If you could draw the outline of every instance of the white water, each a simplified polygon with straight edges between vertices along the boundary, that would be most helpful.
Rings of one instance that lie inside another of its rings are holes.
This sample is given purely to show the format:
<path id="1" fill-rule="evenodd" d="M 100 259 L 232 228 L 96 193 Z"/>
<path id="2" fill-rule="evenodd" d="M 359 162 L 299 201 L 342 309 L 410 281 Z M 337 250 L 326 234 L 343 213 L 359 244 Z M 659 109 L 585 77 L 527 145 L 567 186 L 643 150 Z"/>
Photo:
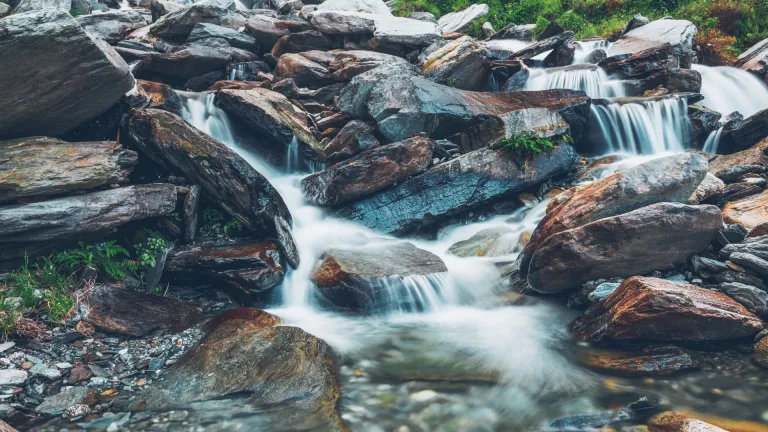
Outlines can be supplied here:
<path id="1" fill-rule="evenodd" d="M 610 80 L 607 75 L 601 68 L 591 65 L 580 65 L 546 69 L 536 69 L 532 71 L 525 89 L 529 91 L 553 89 L 568 89 L 584 91 L 589 96 L 593 98 L 600 98 L 619 97 L 624 95 L 624 90 L 621 83 Z"/>
<path id="2" fill-rule="evenodd" d="M 719 112 L 724 116 L 736 111 L 740 112 L 746 118 L 760 111 L 768 108 L 768 86 L 751 73 L 737 68 L 729 67 L 712 67 L 695 64 L 691 67 L 702 75 L 702 87 L 701 92 L 705 99 L 698 103 Z"/>
<path id="3" fill-rule="evenodd" d="M 625 103 L 613 103 L 606 105 L 593 104 L 591 108 L 592 118 L 600 129 L 610 152 L 625 152 L 633 154 L 660 154 L 666 152 L 680 152 L 684 150 L 689 128 L 689 121 L 687 115 L 687 100 L 683 98 L 670 98 L 662 100 Z"/>
<path id="4" fill-rule="evenodd" d="M 605 40 L 595 40 L 591 41 L 578 41 L 574 42 L 582 49 L 577 49 L 575 53 L 574 58 L 573 64 L 581 64 L 588 63 L 587 58 L 594 50 L 601 49 L 608 53 L 613 44 Z"/>
<path id="5" fill-rule="evenodd" d="M 703 152 L 712 154 L 716 154 L 718 149 L 721 136 L 723 131 L 723 127 L 721 126 L 716 130 L 712 131 L 708 137 L 703 148 Z"/>

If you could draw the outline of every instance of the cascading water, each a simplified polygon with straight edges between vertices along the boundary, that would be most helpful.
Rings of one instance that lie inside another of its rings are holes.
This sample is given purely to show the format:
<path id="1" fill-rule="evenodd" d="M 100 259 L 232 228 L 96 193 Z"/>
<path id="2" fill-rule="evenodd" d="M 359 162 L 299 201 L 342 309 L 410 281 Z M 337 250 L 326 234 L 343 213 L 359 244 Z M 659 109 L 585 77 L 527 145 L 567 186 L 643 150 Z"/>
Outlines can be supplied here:
<path id="1" fill-rule="evenodd" d="M 574 42 L 581 48 L 575 51 L 573 64 L 581 64 L 588 63 L 587 59 L 592 52 L 598 49 L 602 49 L 608 53 L 610 49 L 613 44 L 605 40 L 593 40 L 589 41 L 578 41 Z"/>
<path id="2" fill-rule="evenodd" d="M 689 122 L 687 114 L 687 99 L 675 97 L 661 100 L 635 102 L 631 99 L 608 104 L 593 104 L 591 108 L 591 120 L 595 122 L 601 131 L 609 152 L 624 152 L 632 154 L 659 154 L 667 152 L 679 152 L 684 150 L 689 128 Z"/>
<path id="3" fill-rule="evenodd" d="M 760 111 L 768 108 L 768 86 L 754 75 L 741 69 L 730 67 L 712 67 L 695 64 L 691 67 L 702 75 L 702 84 L 701 93 L 705 98 L 699 104 L 719 112 L 724 116 L 736 111 L 740 112 L 746 118 Z"/>
<path id="4" fill-rule="evenodd" d="M 526 86 L 527 91 L 554 89 L 568 89 L 584 91 L 589 96 L 593 98 L 600 98 L 619 97 L 624 95 L 623 85 L 618 82 L 611 81 L 602 69 L 594 65 L 579 65 L 556 68 L 533 70 Z"/>
<path id="5" fill-rule="evenodd" d="M 721 136 L 723 131 L 723 127 L 722 126 L 717 129 L 711 132 L 707 139 L 703 148 L 703 152 L 707 153 L 716 154 L 718 149 Z"/>

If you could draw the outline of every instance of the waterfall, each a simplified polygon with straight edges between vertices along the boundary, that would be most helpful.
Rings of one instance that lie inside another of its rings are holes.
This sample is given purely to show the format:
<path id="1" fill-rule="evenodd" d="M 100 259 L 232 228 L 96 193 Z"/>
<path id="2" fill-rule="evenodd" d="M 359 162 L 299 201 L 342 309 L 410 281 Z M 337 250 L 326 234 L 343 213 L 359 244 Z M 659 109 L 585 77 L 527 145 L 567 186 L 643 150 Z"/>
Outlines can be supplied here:
<path id="1" fill-rule="evenodd" d="M 591 119 L 595 121 L 600 130 L 610 152 L 627 152 L 633 154 L 657 154 L 667 152 L 679 152 L 684 150 L 689 128 L 689 122 L 687 114 L 687 100 L 683 98 L 668 98 L 668 99 L 648 101 L 635 101 L 631 98 L 627 104 L 625 100 L 605 105 L 597 104 L 591 105 Z"/>
<path id="2" fill-rule="evenodd" d="M 593 98 L 598 98 L 619 97 L 624 95 L 624 90 L 621 83 L 610 81 L 606 73 L 600 68 L 594 65 L 578 65 L 547 69 L 533 71 L 526 86 L 526 90 L 570 89 L 583 91 L 589 96 Z"/>
<path id="3" fill-rule="evenodd" d="M 611 43 L 606 40 L 592 40 L 590 41 L 578 41 L 574 42 L 582 49 L 577 49 L 575 53 L 574 58 L 573 64 L 582 64 L 587 63 L 586 59 L 594 50 L 601 49 L 608 53 L 613 43 Z"/>
<path id="4" fill-rule="evenodd" d="M 724 131 L 722 126 L 716 130 L 712 131 L 708 137 L 703 148 L 703 152 L 712 154 L 716 154 L 718 149 L 719 144 L 722 132 Z"/>
<path id="5" fill-rule="evenodd" d="M 699 104 L 719 112 L 724 116 L 736 111 L 740 112 L 746 118 L 768 107 L 768 86 L 751 73 L 737 68 L 729 67 L 712 67 L 695 64 L 691 67 L 702 75 L 702 83 L 701 94 L 705 97 Z"/>
<path id="6" fill-rule="evenodd" d="M 229 80 L 245 80 L 246 65 L 243 63 L 234 63 L 229 66 L 228 77 Z"/>

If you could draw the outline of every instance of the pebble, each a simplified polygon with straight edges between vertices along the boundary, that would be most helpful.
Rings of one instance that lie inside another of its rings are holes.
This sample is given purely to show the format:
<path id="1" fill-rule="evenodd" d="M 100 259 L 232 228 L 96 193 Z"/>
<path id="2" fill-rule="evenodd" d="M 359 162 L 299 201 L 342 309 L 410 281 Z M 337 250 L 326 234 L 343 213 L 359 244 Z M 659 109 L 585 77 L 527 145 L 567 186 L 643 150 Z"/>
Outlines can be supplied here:
<path id="1" fill-rule="evenodd" d="M 19 385 L 23 384 L 27 381 L 28 377 L 28 373 L 26 371 L 15 369 L 5 369 L 0 371 L 0 385 Z"/>
<path id="2" fill-rule="evenodd" d="M 416 402 L 426 402 L 436 398 L 439 395 L 435 391 L 431 390 L 424 390 L 419 392 L 411 394 L 410 399 Z"/>
<path id="3" fill-rule="evenodd" d="M 178 422 L 186 420 L 190 414 L 186 411 L 172 411 L 168 413 L 168 420 L 174 422 Z"/>
<path id="4" fill-rule="evenodd" d="M 72 368 L 72 364 L 67 362 L 59 362 L 61 363 L 56 363 L 56 367 L 60 369 L 68 369 Z"/>
<path id="5" fill-rule="evenodd" d="M 10 341 L 0 344 L 0 353 L 3 352 L 4 352 L 11 348 L 15 346 L 15 342 L 11 341 Z"/>
<path id="6" fill-rule="evenodd" d="M 36 364 L 29 370 L 32 375 L 36 376 L 40 376 L 49 380 L 57 380 L 62 377 L 61 373 L 58 369 L 54 368 L 49 368 L 42 364 Z"/>
<path id="7" fill-rule="evenodd" d="M 92 377 L 90 380 L 90 385 L 97 386 L 103 385 L 107 384 L 108 380 L 107 378 L 101 377 Z"/>

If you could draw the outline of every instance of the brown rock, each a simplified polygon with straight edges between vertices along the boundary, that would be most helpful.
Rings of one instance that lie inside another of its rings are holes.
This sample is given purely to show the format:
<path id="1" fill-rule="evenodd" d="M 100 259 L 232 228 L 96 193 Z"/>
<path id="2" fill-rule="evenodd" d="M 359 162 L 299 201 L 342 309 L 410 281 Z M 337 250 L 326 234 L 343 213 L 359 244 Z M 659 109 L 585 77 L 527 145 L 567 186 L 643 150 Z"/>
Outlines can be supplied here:
<path id="1" fill-rule="evenodd" d="M 751 229 L 768 221 L 768 191 L 765 191 L 758 195 L 754 195 L 735 201 L 728 202 L 722 210 L 724 222 L 732 224 L 735 223 L 747 228 Z"/>
<path id="2" fill-rule="evenodd" d="M 695 419 L 683 414 L 667 411 L 652 417 L 649 421 L 650 432 L 730 432 L 708 423 Z"/>
<path id="3" fill-rule="evenodd" d="M 585 352 L 579 356 L 579 360 L 589 367 L 616 374 L 636 376 L 665 376 L 696 369 L 698 368 L 689 354 L 679 348 L 672 346 L 650 348 L 637 352 L 609 351 Z"/>
<path id="4" fill-rule="evenodd" d="M 84 319 L 103 332 L 139 337 L 157 330 L 175 332 L 180 332 L 202 321 L 203 316 L 198 306 L 181 302 L 171 299 L 141 292 L 110 286 L 100 286 L 95 289 L 87 303 L 87 312 Z"/>
<path id="5" fill-rule="evenodd" d="M 407 178 L 425 171 L 431 165 L 433 152 L 436 144 L 431 138 L 415 137 L 404 141 L 383 146 L 363 153 L 351 159 L 337 164 L 303 179 L 301 183 L 302 191 L 309 202 L 322 206 L 333 206 L 350 202 L 373 194 Z"/>
<path id="6" fill-rule="evenodd" d="M 297 86 L 315 89 L 332 84 L 335 82 L 328 68 L 320 63 L 314 61 L 306 56 L 301 54 L 286 54 L 280 57 L 275 68 L 275 79 L 280 80 L 290 78 L 294 80 Z"/>
<path id="7" fill-rule="evenodd" d="M 41 137 L 34 137 L 0 142 L 0 203 L 12 201 L 22 198 L 60 195 L 76 190 L 95 188 L 101 186 L 125 183 L 139 159 L 135 152 L 124 149 L 117 142 L 93 142 L 71 143 L 53 138 Z"/>
<path id="8" fill-rule="evenodd" d="M 0 432 L 18 432 L 17 429 L 16 429 L 9 425 L 5 422 L 1 420 L 0 421 Z"/>
<path id="9" fill-rule="evenodd" d="M 77 332 L 85 336 L 89 336 L 95 332 L 95 328 L 92 325 L 85 321 L 79 321 L 76 326 L 75 329 Z"/>
<path id="10" fill-rule="evenodd" d="M 699 342 L 741 339 L 752 337 L 763 329 L 763 323 L 743 306 L 721 293 L 704 289 L 691 285 L 672 282 L 661 279 L 635 276 L 626 280 L 610 295 L 602 301 L 593 305 L 568 327 L 582 340 L 604 343 L 638 341 L 636 340 Z"/>
<path id="11" fill-rule="evenodd" d="M 78 364 L 72 367 L 69 377 L 67 381 L 68 385 L 73 385 L 83 381 L 86 381 L 93 377 L 93 373 L 87 367 Z"/>
<path id="12" fill-rule="evenodd" d="M 764 337 L 755 345 L 752 360 L 754 363 L 764 368 L 768 369 L 768 337 Z"/>
<path id="13" fill-rule="evenodd" d="M 406 62 L 406 60 L 400 57 L 372 51 L 358 50 L 351 50 L 347 51 L 342 51 L 338 53 L 333 61 L 329 64 L 328 68 L 333 78 L 337 81 L 348 81 L 360 74 L 384 64 L 389 64 L 401 62 Z"/>
<path id="14" fill-rule="evenodd" d="M 758 165 L 768 166 L 768 157 L 765 152 L 768 152 L 768 138 L 749 149 L 727 155 L 719 155 L 713 160 L 709 162 L 709 171 L 716 176 L 720 177 L 722 172 L 737 166 Z"/>
<path id="15" fill-rule="evenodd" d="M 759 237 L 768 235 L 768 221 L 766 221 L 754 227 L 750 230 L 746 236 L 746 238 L 748 238 Z"/>
<path id="16" fill-rule="evenodd" d="M 146 108 L 154 108 L 163 109 L 177 114 L 181 114 L 181 99 L 170 85 L 144 80 L 137 80 L 137 86 L 149 97 L 149 104 Z"/>
<path id="17" fill-rule="evenodd" d="M 718 208 L 712 205 L 692 206 L 675 203 L 658 203 L 616 216 L 606 218 L 553 235 L 541 242 L 531 258 L 527 279 L 533 289 L 542 293 L 554 293 L 576 288 L 584 283 L 601 278 L 624 277 L 672 267 L 686 262 L 691 256 L 705 250 L 722 226 L 722 217 Z"/>
<path id="18" fill-rule="evenodd" d="M 348 159 L 364 151 L 372 149 L 380 145 L 379 141 L 373 134 L 373 128 L 364 122 L 357 120 L 353 120 L 346 124 L 330 142 L 326 146 L 324 149 L 327 164 L 334 164 Z"/>

